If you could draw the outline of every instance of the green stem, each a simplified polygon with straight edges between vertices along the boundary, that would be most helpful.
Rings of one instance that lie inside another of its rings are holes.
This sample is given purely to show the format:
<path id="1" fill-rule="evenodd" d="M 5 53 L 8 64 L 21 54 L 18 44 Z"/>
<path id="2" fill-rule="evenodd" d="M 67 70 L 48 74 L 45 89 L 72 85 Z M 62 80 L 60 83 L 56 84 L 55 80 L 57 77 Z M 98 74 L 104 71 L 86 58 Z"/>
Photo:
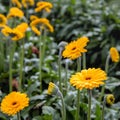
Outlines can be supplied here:
<path id="1" fill-rule="evenodd" d="M 4 70 L 4 60 L 5 62 L 4 58 L 5 60 L 4 49 L 4 41 L 2 40 L 0 40 L 1 44 L 0 42 L 0 72 L 3 72 Z M 0 37 L 3 37 L 1 35 L 0 33 Z"/>
<path id="2" fill-rule="evenodd" d="M 88 90 L 88 98 L 89 96 L 88 101 L 88 119 L 86 120 L 91 120 L 91 94 L 92 96 L 91 91 L 92 90 Z"/>
<path id="3" fill-rule="evenodd" d="M 17 120 L 21 120 L 20 113 L 19 111 L 17 114 Z"/>
<path id="4" fill-rule="evenodd" d="M 46 43 L 46 30 L 44 30 L 44 33 L 43 38 L 44 36 L 43 41 L 43 49 L 42 52 L 43 50 L 42 55 L 42 62 L 44 59 L 45 55 Z"/>
<path id="5" fill-rule="evenodd" d="M 79 117 L 80 107 L 80 90 L 77 90 L 77 107 L 76 116 L 75 120 L 81 120 L 79 119 L 80 115 Z"/>
<path id="6" fill-rule="evenodd" d="M 102 109 L 102 119 L 100 120 L 104 120 L 104 115 L 105 103 L 105 97 L 104 99 Z"/>
<path id="7" fill-rule="evenodd" d="M 59 88 L 62 93 L 62 88 L 61 75 L 61 54 L 62 50 L 60 48 L 59 53 L 58 63 L 59 67 Z"/>
<path id="8" fill-rule="evenodd" d="M 66 88 L 65 96 L 67 92 L 67 87 L 68 77 L 67 79 L 68 75 L 68 63 L 66 59 L 65 66 L 65 81 L 64 79 L 65 83 L 65 90 Z"/>
<path id="9" fill-rule="evenodd" d="M 23 74 L 23 70 L 24 58 L 24 40 L 22 40 L 21 55 L 20 56 L 20 73 L 19 86 L 19 91 L 23 90 L 22 89 L 22 84 Z"/>
<path id="10" fill-rule="evenodd" d="M 40 92 L 42 92 L 42 50 L 41 41 L 42 43 L 41 39 L 42 39 L 40 34 L 39 45 L 39 73 L 40 85 Z"/>
<path id="11" fill-rule="evenodd" d="M 16 42 L 11 41 L 13 42 L 11 42 L 11 47 L 12 47 L 10 52 L 10 56 L 9 67 L 9 92 L 12 92 L 12 81 L 13 77 L 12 72 L 12 66 L 14 54 L 16 46 Z M 12 43 L 13 43 L 13 44 L 12 45 Z"/>
<path id="12" fill-rule="evenodd" d="M 80 120 L 79 111 L 80 113 L 80 90 L 78 90 L 77 93 L 77 108 L 75 120 Z M 81 58 L 80 56 L 77 60 L 77 71 L 81 71 Z"/>
<path id="13" fill-rule="evenodd" d="M 60 97 L 62 102 L 62 112 L 61 110 L 62 114 L 62 120 L 66 120 L 66 112 L 64 99 L 62 94 L 59 90 Z"/>
<path id="14" fill-rule="evenodd" d="M 86 69 L 86 53 L 83 53 L 83 69 Z"/>
<path id="15" fill-rule="evenodd" d="M 105 68 L 105 72 L 108 73 L 109 64 L 110 56 L 111 55 L 108 55 L 106 61 Z M 102 86 L 101 95 L 99 99 L 100 103 L 102 99 L 102 98 L 104 95 L 105 88 L 105 84 Z"/>

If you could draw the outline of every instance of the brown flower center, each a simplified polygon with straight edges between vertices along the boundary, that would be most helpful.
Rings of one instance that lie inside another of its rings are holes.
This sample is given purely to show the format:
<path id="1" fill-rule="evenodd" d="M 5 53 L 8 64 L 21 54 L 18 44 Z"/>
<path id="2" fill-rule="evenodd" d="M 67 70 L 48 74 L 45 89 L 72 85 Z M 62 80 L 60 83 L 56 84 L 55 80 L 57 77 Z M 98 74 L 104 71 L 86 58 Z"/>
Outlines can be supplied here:
<path id="1" fill-rule="evenodd" d="M 73 47 L 72 50 L 75 50 L 76 48 L 77 47 Z"/>
<path id="2" fill-rule="evenodd" d="M 18 102 L 13 102 L 12 105 L 16 105 L 17 103 Z"/>
<path id="3" fill-rule="evenodd" d="M 111 96 L 110 100 L 112 103 L 114 101 L 112 97 Z"/>
<path id="4" fill-rule="evenodd" d="M 91 80 L 91 77 L 86 77 L 86 80 Z"/>

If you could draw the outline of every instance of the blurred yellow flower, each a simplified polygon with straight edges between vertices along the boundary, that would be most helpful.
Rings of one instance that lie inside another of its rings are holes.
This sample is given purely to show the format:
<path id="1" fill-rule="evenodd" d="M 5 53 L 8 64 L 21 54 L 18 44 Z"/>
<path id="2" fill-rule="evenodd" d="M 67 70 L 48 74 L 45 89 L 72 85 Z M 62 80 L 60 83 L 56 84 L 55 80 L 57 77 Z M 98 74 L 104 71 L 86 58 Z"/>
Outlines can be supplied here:
<path id="1" fill-rule="evenodd" d="M 47 2 L 41 1 L 37 3 L 37 7 L 35 8 L 35 12 L 39 12 L 43 10 L 47 11 L 45 12 L 50 12 L 50 9 L 54 6 L 49 2 Z"/>
<path id="2" fill-rule="evenodd" d="M 19 8 L 23 7 L 22 6 L 20 2 L 18 1 L 20 0 L 11 0 L 12 4 L 18 7 Z"/>
<path id="3" fill-rule="evenodd" d="M 54 30 L 53 27 L 50 23 L 48 19 L 44 18 L 37 18 L 39 19 L 35 18 L 35 20 L 33 20 L 30 24 L 31 27 L 36 34 L 38 34 L 40 35 L 40 31 L 39 34 L 38 32 L 40 28 L 43 29 L 47 29 L 51 32 L 55 31 Z M 35 30 L 35 28 L 36 28 L 36 29 Z M 35 32 L 35 31 L 36 31 L 37 32 Z"/>
<path id="4" fill-rule="evenodd" d="M 11 93 L 4 97 L 1 103 L 1 111 L 6 114 L 8 115 L 12 115 L 12 116 L 19 112 L 29 105 L 29 99 L 25 93 L 15 92 L 11 92 Z"/>
<path id="5" fill-rule="evenodd" d="M 25 8 L 27 8 L 29 6 L 33 6 L 34 4 L 34 0 L 22 0 L 22 3 Z"/>
<path id="6" fill-rule="evenodd" d="M 94 69 L 96 68 L 88 68 L 90 69 L 85 69 L 80 72 L 78 72 L 74 75 L 72 75 L 71 79 L 70 77 L 70 82 L 74 87 L 75 85 L 76 89 L 80 89 L 81 90 L 85 88 L 88 89 L 92 89 L 98 87 L 102 84 L 104 84 L 104 83 L 103 81 L 107 79 L 106 73 L 102 70 L 100 68 Z"/>
<path id="7" fill-rule="evenodd" d="M 24 22 L 22 23 L 15 28 L 18 29 L 20 32 L 25 33 L 28 27 L 28 24 Z"/>
<path id="8" fill-rule="evenodd" d="M 115 100 L 114 95 L 110 94 L 109 93 L 106 97 L 106 102 L 109 106 L 110 105 L 114 104 Z"/>
<path id="9" fill-rule="evenodd" d="M 111 47 L 110 50 L 110 56 L 113 62 L 119 62 L 119 53 L 115 47 Z"/>
<path id="10" fill-rule="evenodd" d="M 30 18 L 31 22 L 32 21 L 36 19 L 40 19 L 36 16 L 34 15 L 31 15 Z"/>
<path id="11" fill-rule="evenodd" d="M 27 23 L 22 23 L 15 28 L 13 28 L 13 29 L 7 26 L 2 29 L 1 32 L 6 36 L 10 36 L 12 40 L 16 41 L 22 39 L 25 35 L 25 31 L 26 31 L 28 26 Z"/>
<path id="12" fill-rule="evenodd" d="M 54 83 L 50 82 L 48 88 L 48 93 L 49 95 L 53 95 L 58 94 L 56 93 L 60 90 L 59 89 Z"/>
<path id="13" fill-rule="evenodd" d="M 23 11 L 20 9 L 16 7 L 12 7 L 11 9 L 10 7 L 10 10 L 7 16 L 8 19 L 14 17 L 22 18 L 24 15 Z"/>
<path id="14" fill-rule="evenodd" d="M 87 37 L 82 37 L 80 38 L 76 39 L 78 40 L 73 41 L 65 46 L 65 49 L 62 54 L 63 57 L 66 58 L 73 59 L 71 60 L 78 58 L 80 56 L 81 56 L 82 53 L 87 52 L 87 50 L 83 48 L 88 44 L 86 43 L 90 41 L 89 40 Z"/>
<path id="15" fill-rule="evenodd" d="M 39 36 L 41 33 L 36 27 L 32 26 L 31 28 L 33 31 L 35 33 Z"/>
<path id="16" fill-rule="evenodd" d="M 7 18 L 2 14 L 0 14 L 0 25 L 5 25 L 7 22 Z"/>

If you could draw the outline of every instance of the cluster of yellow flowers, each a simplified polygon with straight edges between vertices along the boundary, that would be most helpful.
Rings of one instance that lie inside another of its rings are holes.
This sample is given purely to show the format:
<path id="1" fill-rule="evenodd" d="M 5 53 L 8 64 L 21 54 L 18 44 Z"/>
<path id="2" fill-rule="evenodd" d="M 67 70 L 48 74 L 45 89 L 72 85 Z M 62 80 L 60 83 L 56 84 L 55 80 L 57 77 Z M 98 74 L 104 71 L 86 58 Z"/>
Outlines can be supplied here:
<path id="1" fill-rule="evenodd" d="M 23 38 L 24 38 L 26 30 L 27 30 L 28 26 L 28 24 L 27 23 L 21 24 L 17 26 L 14 26 L 14 28 L 12 28 L 8 26 L 7 25 L 8 20 L 11 18 L 16 18 L 17 20 L 17 18 L 21 19 L 25 17 L 24 14 L 24 12 L 20 9 L 22 5 L 21 4 L 19 0 L 12 0 L 11 2 L 17 7 L 11 7 L 7 16 L 5 16 L 2 14 L 0 14 L 0 27 L 2 28 L 1 32 L 6 36 L 10 36 L 12 40 L 19 40 Z M 31 20 L 30 26 L 32 30 L 36 35 L 40 35 L 41 33 L 40 29 L 41 30 L 50 30 L 48 31 L 52 32 L 54 31 L 53 26 L 52 26 L 47 18 L 40 18 L 34 15 L 31 15 L 30 18 L 30 22 Z M 39 12 L 45 9 L 48 13 L 52 7 L 52 4 L 48 2 L 38 2 L 37 4 L 37 8 L 35 8 L 35 12 L 36 12 L 40 11 Z M 23 6 L 27 8 L 29 5 L 32 6 L 34 5 L 34 0 L 22 0 L 22 2 Z M 20 30 L 20 27 L 17 27 L 19 26 L 23 27 L 24 31 L 24 32 Z M 38 10 L 36 11 L 36 9 L 40 9 Z"/>
<path id="2" fill-rule="evenodd" d="M 21 2 L 19 0 L 11 0 L 12 4 L 15 5 L 16 7 L 18 7 L 18 8 L 22 8 L 22 5 L 23 5 L 23 7 L 27 8 L 28 6 L 33 6 L 34 5 L 34 0 L 23 0 Z M 22 3 L 22 4 L 21 4 Z"/>
<path id="3" fill-rule="evenodd" d="M 28 20 L 31 28 L 35 34 L 40 35 L 41 33 L 40 29 L 41 30 L 48 30 L 51 32 L 55 31 L 54 30 L 53 26 L 51 25 L 49 20 L 46 18 L 40 18 L 34 15 L 32 15 L 30 16 L 30 20 L 23 15 L 25 15 L 23 9 L 22 11 L 22 7 L 28 9 L 29 6 L 33 6 L 35 5 L 35 1 L 33 0 L 11 0 L 13 7 L 10 8 L 8 14 L 5 16 L 4 14 L 0 14 L 0 30 L 3 35 L 7 37 L 10 37 L 12 41 L 17 41 L 25 37 L 25 31 L 26 33 L 28 26 L 29 28 Z M 15 92 L 14 91 L 5 96 L 1 102 L 0 110 L 4 113 L 8 115 L 12 115 L 12 116 L 16 114 L 22 110 L 29 105 L 29 99 L 25 93 Z M 49 13 L 52 7 L 52 4 L 48 2 L 37 2 L 37 6 L 35 9 L 35 13 L 44 10 Z M 8 24 L 10 23 L 15 23 L 13 24 Z M 26 20 L 25 22 L 23 21 Z"/>

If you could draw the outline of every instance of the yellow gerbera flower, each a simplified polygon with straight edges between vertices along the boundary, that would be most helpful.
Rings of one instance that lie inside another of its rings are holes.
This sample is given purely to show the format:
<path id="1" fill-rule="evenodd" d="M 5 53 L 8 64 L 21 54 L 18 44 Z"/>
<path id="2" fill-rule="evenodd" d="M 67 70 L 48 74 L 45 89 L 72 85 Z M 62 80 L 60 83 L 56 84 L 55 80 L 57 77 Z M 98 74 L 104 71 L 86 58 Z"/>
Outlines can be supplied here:
<path id="1" fill-rule="evenodd" d="M 53 27 L 50 23 L 48 19 L 44 18 L 41 18 L 37 19 L 37 18 L 31 22 L 30 25 L 32 27 L 36 27 L 36 29 L 39 28 L 45 29 L 46 28 L 51 32 L 52 32 L 54 31 Z M 39 32 L 39 29 L 38 30 Z"/>
<path id="2" fill-rule="evenodd" d="M 77 72 L 74 76 L 73 74 L 71 78 L 70 77 L 70 82 L 74 87 L 75 85 L 76 89 L 80 89 L 81 90 L 85 88 L 88 89 L 92 89 L 96 87 L 98 87 L 102 84 L 104 84 L 104 82 L 103 81 L 107 79 L 106 74 L 104 71 L 99 68 L 97 69 L 93 68 L 89 68 L 89 69 L 82 70 L 81 72 Z"/>
<path id="3" fill-rule="evenodd" d="M 39 12 L 43 10 L 47 11 L 45 12 L 50 12 L 50 9 L 53 7 L 51 3 L 50 2 L 46 2 L 42 1 L 37 3 L 37 7 L 35 8 L 35 12 Z"/>
<path id="4" fill-rule="evenodd" d="M 34 15 L 31 15 L 30 18 L 31 22 L 32 21 L 36 19 L 40 19 L 36 16 Z"/>
<path id="5" fill-rule="evenodd" d="M 115 100 L 114 95 L 110 94 L 109 93 L 106 97 L 106 102 L 109 106 L 110 105 L 114 104 Z"/>
<path id="6" fill-rule="evenodd" d="M 110 50 L 110 56 L 113 62 L 119 62 L 119 53 L 115 47 L 111 47 Z"/>
<path id="7" fill-rule="evenodd" d="M 76 39 L 78 40 L 72 41 L 72 42 L 65 46 L 65 50 L 63 51 L 62 55 L 64 58 L 75 59 L 79 57 L 80 55 L 81 57 L 81 53 L 87 52 L 87 50 L 83 48 L 88 44 L 86 43 L 90 41 L 89 40 L 87 37 L 82 37 L 80 38 Z"/>
<path id="8" fill-rule="evenodd" d="M 6 36 L 10 36 L 12 40 L 16 41 L 23 38 L 24 36 L 24 34 L 17 29 L 12 29 L 8 27 L 5 27 L 4 30 L 3 28 L 1 32 Z"/>
<path id="9" fill-rule="evenodd" d="M 15 5 L 19 8 L 23 7 L 22 6 L 20 2 L 18 1 L 20 0 L 11 0 L 12 4 Z"/>
<path id="10" fill-rule="evenodd" d="M 2 14 L 0 14 L 0 25 L 5 25 L 7 22 L 7 18 Z"/>
<path id="11" fill-rule="evenodd" d="M 24 15 L 23 11 L 16 7 L 12 7 L 9 12 L 7 16 L 8 19 L 12 17 L 15 17 L 22 18 Z"/>
<path id="12" fill-rule="evenodd" d="M 4 97 L 1 103 L 1 111 L 6 114 L 10 115 L 14 115 L 22 110 L 29 105 L 29 99 L 25 93 L 16 92 L 12 92 L 6 96 L 5 95 L 5 99 Z"/>
<path id="13" fill-rule="evenodd" d="M 18 29 L 20 32 L 25 33 L 28 27 L 28 24 L 24 22 L 22 23 L 15 28 Z"/>
<path id="14" fill-rule="evenodd" d="M 33 6 L 34 4 L 34 0 L 22 0 L 22 3 L 25 8 L 27 8 L 29 6 Z"/>
<path id="15" fill-rule="evenodd" d="M 50 82 L 48 88 L 48 94 L 50 95 L 54 95 L 58 93 L 59 89 L 54 83 Z"/>
<path id="16" fill-rule="evenodd" d="M 11 28 L 7 26 L 2 29 L 1 32 L 6 36 L 10 36 L 12 40 L 16 41 L 21 39 L 25 36 L 25 32 L 28 27 L 28 24 L 26 23 L 22 23 L 15 28 L 11 29 Z"/>

